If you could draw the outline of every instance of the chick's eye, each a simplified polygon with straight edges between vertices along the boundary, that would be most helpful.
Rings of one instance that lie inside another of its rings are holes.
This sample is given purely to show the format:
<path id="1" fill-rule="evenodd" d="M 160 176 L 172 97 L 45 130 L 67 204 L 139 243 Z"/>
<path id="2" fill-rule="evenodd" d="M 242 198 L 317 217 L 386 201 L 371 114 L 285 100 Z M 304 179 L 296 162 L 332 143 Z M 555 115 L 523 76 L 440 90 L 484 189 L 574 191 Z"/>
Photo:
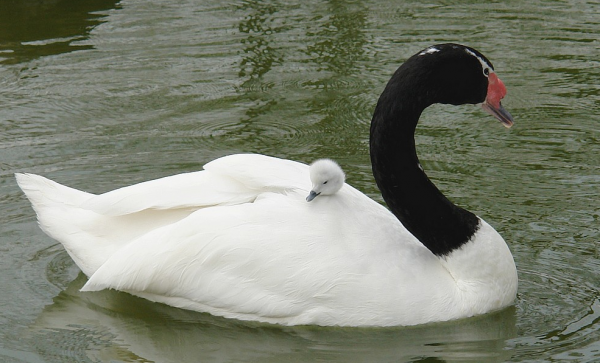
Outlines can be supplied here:
<path id="1" fill-rule="evenodd" d="M 323 184 L 327 184 L 328 182 L 329 181 L 324 181 Z"/>

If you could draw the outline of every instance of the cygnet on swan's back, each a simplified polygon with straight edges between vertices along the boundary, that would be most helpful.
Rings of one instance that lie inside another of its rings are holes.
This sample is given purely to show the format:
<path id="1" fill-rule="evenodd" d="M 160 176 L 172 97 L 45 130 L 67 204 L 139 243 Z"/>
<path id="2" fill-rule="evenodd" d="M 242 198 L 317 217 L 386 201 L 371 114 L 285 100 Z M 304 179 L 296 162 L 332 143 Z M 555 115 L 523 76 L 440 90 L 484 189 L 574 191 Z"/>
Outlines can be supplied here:
<path id="1" fill-rule="evenodd" d="M 309 172 L 312 184 L 312 188 L 306 199 L 308 203 L 320 195 L 332 195 L 339 191 L 345 182 L 345 174 L 339 165 L 334 161 L 330 159 L 318 159 L 310 165 Z"/>

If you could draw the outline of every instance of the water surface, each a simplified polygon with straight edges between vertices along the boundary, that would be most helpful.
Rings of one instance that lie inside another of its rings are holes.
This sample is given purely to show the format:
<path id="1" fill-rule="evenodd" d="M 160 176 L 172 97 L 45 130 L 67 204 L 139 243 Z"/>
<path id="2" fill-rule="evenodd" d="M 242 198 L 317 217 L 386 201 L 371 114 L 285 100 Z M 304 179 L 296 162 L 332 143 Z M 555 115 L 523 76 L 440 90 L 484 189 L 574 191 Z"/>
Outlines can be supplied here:
<path id="1" fill-rule="evenodd" d="M 0 2 L 0 197 L 3 222 L 0 237 L 0 360 L 9 362 L 162 361 L 322 361 L 393 362 L 600 361 L 600 259 L 599 252 L 600 130 L 600 3 L 589 1 L 509 1 L 481 4 L 469 1 L 420 2 L 334 1 L 279 2 L 275 1 L 108 1 L 46 1 Z M 78 293 L 85 280 L 61 246 L 38 230 L 33 212 L 14 181 L 13 172 L 34 172 L 86 191 L 98 193 L 149 179 L 194 170 L 216 157 L 238 152 L 255 152 L 307 162 L 319 157 L 331 157 L 342 163 L 351 184 L 381 202 L 370 172 L 368 137 L 370 117 L 378 96 L 393 71 L 409 56 L 429 45 L 446 41 L 465 43 L 482 51 L 492 62 L 510 92 L 503 103 L 515 117 L 516 125 L 508 131 L 475 106 L 433 107 L 425 112 L 416 137 L 421 162 L 430 177 L 452 200 L 480 215 L 503 235 L 513 252 L 521 280 L 516 306 L 497 313 L 460 321 L 419 327 L 382 329 L 290 328 L 228 320 L 162 306 L 113 291 Z"/>

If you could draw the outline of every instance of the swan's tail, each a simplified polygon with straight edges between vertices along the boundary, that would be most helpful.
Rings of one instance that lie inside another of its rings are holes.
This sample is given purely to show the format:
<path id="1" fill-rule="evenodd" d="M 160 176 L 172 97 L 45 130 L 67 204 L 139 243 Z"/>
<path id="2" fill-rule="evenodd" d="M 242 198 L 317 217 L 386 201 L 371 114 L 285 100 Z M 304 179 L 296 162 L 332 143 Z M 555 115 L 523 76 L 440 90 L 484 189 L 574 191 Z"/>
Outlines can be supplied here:
<path id="1" fill-rule="evenodd" d="M 45 209 L 54 207 L 58 205 L 78 206 L 94 195 L 88 193 L 64 186 L 39 175 L 23 173 L 16 173 L 15 176 L 18 184 L 32 204 L 34 209 L 39 216 Z"/>
<path id="2" fill-rule="evenodd" d="M 88 193 L 64 186 L 46 178 L 38 175 L 17 173 L 15 176 L 18 184 L 25 194 L 31 203 L 33 208 L 37 215 L 39 226 L 45 233 L 64 244 L 65 233 L 74 232 L 69 230 L 69 226 L 73 225 L 73 219 L 77 214 L 80 205 L 94 195 Z"/>
<path id="3" fill-rule="evenodd" d="M 130 213 L 119 215 L 115 215 L 86 207 L 97 195 L 77 190 L 57 183 L 41 176 L 30 174 L 15 174 L 17 182 L 30 201 L 37 215 L 38 223 L 41 229 L 48 235 L 62 244 L 77 265 L 87 276 L 91 276 L 116 251 L 137 238 L 152 230 L 179 220 L 189 215 L 192 211 L 187 209 L 161 210 L 150 209 L 134 210 Z M 111 199 L 109 204 L 115 201 Z"/>
<path id="4" fill-rule="evenodd" d="M 49 236 L 62 243 L 66 250 L 83 272 L 87 275 L 94 272 L 97 267 L 94 258 L 90 259 L 83 256 L 90 254 L 89 245 L 89 231 L 85 231 L 80 228 L 82 223 L 89 223 L 96 220 L 100 217 L 89 211 L 83 210 L 78 206 L 93 196 L 93 194 L 88 193 L 64 186 L 39 175 L 17 173 L 15 176 L 18 184 L 30 201 L 37 216 L 39 226 Z"/>

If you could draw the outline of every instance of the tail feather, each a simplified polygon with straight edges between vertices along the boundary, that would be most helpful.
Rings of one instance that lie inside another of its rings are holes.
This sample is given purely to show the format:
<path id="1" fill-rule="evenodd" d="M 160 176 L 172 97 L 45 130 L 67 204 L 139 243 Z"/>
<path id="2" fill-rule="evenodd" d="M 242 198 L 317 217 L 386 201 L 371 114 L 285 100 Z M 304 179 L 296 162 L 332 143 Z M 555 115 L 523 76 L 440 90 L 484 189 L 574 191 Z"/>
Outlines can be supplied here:
<path id="1" fill-rule="evenodd" d="M 41 229 L 48 235 L 61 243 L 77 265 L 87 276 L 91 276 L 115 252 L 132 241 L 152 230 L 184 218 L 193 211 L 184 209 L 166 210 L 144 210 L 118 216 L 108 215 L 83 207 L 87 201 L 92 200 L 96 195 L 70 188 L 38 175 L 21 173 L 15 175 L 18 184 L 30 201 L 37 215 L 38 223 Z"/>
<path id="2" fill-rule="evenodd" d="M 41 208 L 59 203 L 72 206 L 78 206 L 95 195 L 88 193 L 62 185 L 44 177 L 38 175 L 26 173 L 16 173 L 15 177 L 19 186 L 23 191 L 32 204 L 37 213 L 39 208 Z"/>
<path id="3" fill-rule="evenodd" d="M 37 216 L 39 226 L 49 236 L 62 243 L 69 254 L 84 273 L 89 276 L 97 267 L 87 259 L 79 258 L 85 253 L 83 244 L 86 236 L 82 235 L 82 230 L 76 227 L 82 219 L 89 220 L 94 218 L 90 212 L 79 210 L 79 205 L 93 196 L 92 194 L 67 187 L 41 176 L 33 174 L 17 173 L 15 176 L 18 184 L 30 201 Z"/>

